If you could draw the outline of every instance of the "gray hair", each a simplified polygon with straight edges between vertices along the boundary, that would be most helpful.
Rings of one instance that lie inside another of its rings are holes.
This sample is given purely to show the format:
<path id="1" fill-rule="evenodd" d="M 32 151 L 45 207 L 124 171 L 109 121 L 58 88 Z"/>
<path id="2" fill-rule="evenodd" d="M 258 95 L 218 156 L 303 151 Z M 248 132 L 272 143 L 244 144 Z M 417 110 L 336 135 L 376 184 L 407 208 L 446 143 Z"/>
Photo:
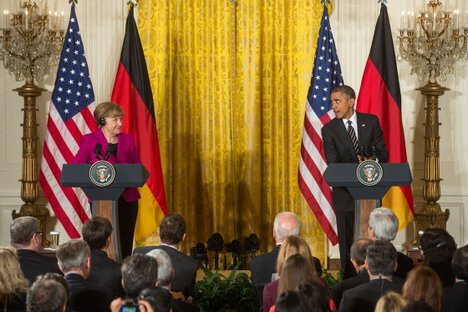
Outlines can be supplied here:
<path id="1" fill-rule="evenodd" d="M 34 282 L 27 294 L 27 312 L 61 312 L 66 303 L 67 297 L 66 291 L 63 285 L 57 281 L 49 279 L 41 279 L 35 282 Z"/>
<path id="2" fill-rule="evenodd" d="M 394 240 L 398 230 L 399 225 L 399 221 L 393 212 L 393 211 L 388 208 L 376 208 L 370 213 L 368 223 L 369 227 L 373 230 L 375 237 L 379 240 L 385 240 L 390 241 Z"/>
<path id="3" fill-rule="evenodd" d="M 152 257 L 157 260 L 156 261 L 158 265 L 157 277 L 157 286 L 163 287 L 165 288 L 169 286 L 172 281 L 173 277 L 173 268 L 172 261 L 170 257 L 167 252 L 161 249 L 156 248 L 145 254 Z"/>
<path id="4" fill-rule="evenodd" d="M 274 221 L 274 225 L 273 229 L 277 240 L 283 240 L 290 236 L 294 235 L 298 235 L 301 227 L 300 222 L 296 214 L 292 212 L 288 211 L 284 211 L 277 214 Z M 285 227 L 285 221 L 291 221 L 296 223 L 294 227 Z"/>
<path id="5" fill-rule="evenodd" d="M 29 245 L 34 234 L 40 232 L 40 223 L 38 219 L 34 217 L 28 216 L 22 216 L 24 217 L 19 217 L 13 220 L 10 226 L 10 233 L 11 245 L 15 247 L 25 246 Z"/>
<path id="6" fill-rule="evenodd" d="M 84 240 L 80 239 L 74 239 L 76 240 L 71 240 L 59 246 L 56 252 L 57 257 L 59 266 L 64 273 L 76 268 L 85 269 L 87 268 L 87 262 L 90 257 L 91 253 L 89 245 Z"/>

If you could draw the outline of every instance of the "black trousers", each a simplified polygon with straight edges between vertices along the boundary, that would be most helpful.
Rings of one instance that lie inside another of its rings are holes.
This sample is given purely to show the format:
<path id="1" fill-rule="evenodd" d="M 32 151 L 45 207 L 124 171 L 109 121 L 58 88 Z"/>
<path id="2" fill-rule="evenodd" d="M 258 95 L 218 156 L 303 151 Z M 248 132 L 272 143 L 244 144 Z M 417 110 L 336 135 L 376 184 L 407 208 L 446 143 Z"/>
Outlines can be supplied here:
<path id="1" fill-rule="evenodd" d="M 134 236 L 135 224 L 137 219 L 138 211 L 138 201 L 132 202 L 127 202 L 120 196 L 118 203 L 118 212 L 119 232 L 121 248 L 122 255 L 121 256 L 122 261 L 128 256 L 132 254 Z"/>

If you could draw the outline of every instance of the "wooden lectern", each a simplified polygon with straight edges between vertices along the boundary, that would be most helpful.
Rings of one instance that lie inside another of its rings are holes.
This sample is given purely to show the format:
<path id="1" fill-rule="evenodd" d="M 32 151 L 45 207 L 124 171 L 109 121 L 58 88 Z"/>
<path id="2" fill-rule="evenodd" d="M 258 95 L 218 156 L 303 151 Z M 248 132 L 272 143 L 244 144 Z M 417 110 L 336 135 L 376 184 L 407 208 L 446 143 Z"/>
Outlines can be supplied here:
<path id="1" fill-rule="evenodd" d="M 324 177 L 330 187 L 346 187 L 356 201 L 356 220 L 355 239 L 368 237 L 367 232 L 369 215 L 373 209 L 380 205 L 381 200 L 391 186 L 405 186 L 411 184 L 412 178 L 408 163 L 381 163 L 383 171 L 383 176 L 379 183 L 373 186 L 368 186 L 364 185 L 358 180 L 356 172 L 359 163 L 333 163 L 328 166 L 324 173 Z"/>
<path id="2" fill-rule="evenodd" d="M 88 174 L 92 164 L 64 164 L 60 181 L 64 187 L 80 187 L 91 201 L 91 208 L 93 216 L 100 216 L 109 219 L 113 225 L 113 234 L 111 237 L 111 243 L 108 250 L 109 257 L 119 262 L 121 261 L 121 256 L 119 230 L 117 202 L 125 188 L 132 187 L 140 187 L 144 185 L 148 177 L 148 173 L 144 166 L 140 164 L 114 164 L 115 172 L 115 179 L 111 184 L 105 187 L 100 187 L 91 182 Z"/>

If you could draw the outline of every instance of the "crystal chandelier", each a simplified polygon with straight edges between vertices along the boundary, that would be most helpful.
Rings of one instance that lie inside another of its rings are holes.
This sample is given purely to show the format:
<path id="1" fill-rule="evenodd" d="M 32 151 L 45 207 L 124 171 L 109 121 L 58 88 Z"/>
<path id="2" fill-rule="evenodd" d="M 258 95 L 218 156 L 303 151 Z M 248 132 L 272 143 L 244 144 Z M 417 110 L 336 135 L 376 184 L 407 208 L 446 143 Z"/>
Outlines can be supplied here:
<path id="1" fill-rule="evenodd" d="M 435 82 L 438 80 L 445 80 L 448 74 L 454 73 L 454 66 L 457 61 L 467 56 L 468 27 L 468 13 L 462 14 L 457 10 L 450 11 L 448 7 L 438 0 L 431 0 L 417 13 L 410 12 L 406 15 L 402 12 L 401 26 L 399 40 L 399 47 L 400 57 L 409 62 L 412 67 L 411 73 L 416 73 L 419 78 L 424 81 Z"/>
<path id="2" fill-rule="evenodd" d="M 57 64 L 59 60 L 64 34 L 60 24 L 61 19 L 56 12 L 54 17 L 49 10 L 47 15 L 44 8 L 42 11 L 37 4 L 29 0 L 20 4 L 18 11 L 10 15 L 8 11 L 4 11 L 5 26 L 0 33 L 0 61 L 3 61 L 5 67 L 10 73 L 14 75 L 17 81 L 42 81 L 45 75 L 49 73 L 51 67 Z"/>

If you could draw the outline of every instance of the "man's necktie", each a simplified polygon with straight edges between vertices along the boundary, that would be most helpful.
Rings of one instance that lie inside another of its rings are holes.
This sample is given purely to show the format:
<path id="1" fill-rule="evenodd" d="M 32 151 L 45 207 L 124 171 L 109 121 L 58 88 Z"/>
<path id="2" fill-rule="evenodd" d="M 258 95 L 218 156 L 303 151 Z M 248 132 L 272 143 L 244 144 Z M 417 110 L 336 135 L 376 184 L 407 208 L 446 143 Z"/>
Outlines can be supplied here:
<path id="1" fill-rule="evenodd" d="M 352 125 L 352 121 L 348 119 L 347 124 L 348 122 L 348 126 L 347 130 L 353 145 L 356 155 L 359 155 L 359 145 L 355 131 Z"/>

